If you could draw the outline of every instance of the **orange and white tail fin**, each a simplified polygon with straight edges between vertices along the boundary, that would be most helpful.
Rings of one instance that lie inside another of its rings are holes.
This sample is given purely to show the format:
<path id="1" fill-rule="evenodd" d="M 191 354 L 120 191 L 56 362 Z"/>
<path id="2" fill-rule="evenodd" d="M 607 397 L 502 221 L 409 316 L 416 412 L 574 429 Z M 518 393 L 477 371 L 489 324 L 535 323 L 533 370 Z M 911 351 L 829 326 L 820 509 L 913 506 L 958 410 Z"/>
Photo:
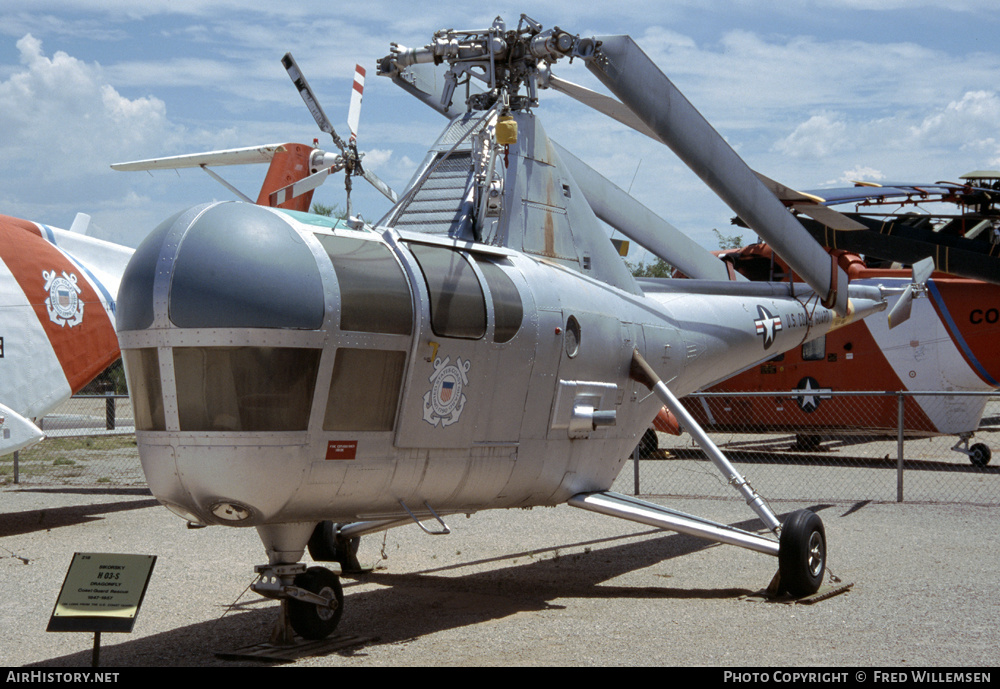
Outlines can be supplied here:
<path id="1" fill-rule="evenodd" d="M 8 410 L 8 430 L 23 426 L 18 419 L 25 421 L 42 416 L 89 382 L 118 358 L 119 351 L 115 325 L 115 302 L 120 279 L 132 250 L 115 244 L 20 219 L 0 215 L 0 401 Z"/>

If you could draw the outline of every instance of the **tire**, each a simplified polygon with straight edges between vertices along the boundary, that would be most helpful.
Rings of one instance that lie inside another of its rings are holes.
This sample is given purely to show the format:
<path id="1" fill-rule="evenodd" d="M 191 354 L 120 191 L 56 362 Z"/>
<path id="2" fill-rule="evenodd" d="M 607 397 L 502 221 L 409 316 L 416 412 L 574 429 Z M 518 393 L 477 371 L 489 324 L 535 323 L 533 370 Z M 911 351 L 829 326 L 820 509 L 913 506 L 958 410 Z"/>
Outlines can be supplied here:
<path id="1" fill-rule="evenodd" d="M 639 458 L 651 458 L 657 455 L 658 451 L 658 437 L 656 431 L 649 427 L 644 433 L 637 447 Z"/>
<path id="2" fill-rule="evenodd" d="M 294 585 L 329 599 L 336 600 L 337 604 L 334 609 L 321 608 L 312 603 L 305 602 L 292 598 L 287 601 L 288 618 L 293 630 L 304 639 L 313 640 L 321 640 L 330 635 L 338 625 L 343 611 L 343 593 L 339 578 L 330 571 L 322 567 L 313 567 L 295 577 Z"/>
<path id="3" fill-rule="evenodd" d="M 308 550 L 312 559 L 318 562 L 338 562 L 341 566 L 343 572 L 358 572 L 363 571 L 356 556 L 360 545 L 360 537 L 349 539 L 342 538 L 339 534 L 339 525 L 330 521 L 323 521 L 317 525 L 308 543 Z"/>
<path id="4" fill-rule="evenodd" d="M 984 467 L 988 465 L 991 459 L 991 451 L 989 447 L 982 443 L 975 443 L 970 449 L 969 459 L 974 466 L 980 467 Z"/>
<path id="5" fill-rule="evenodd" d="M 826 550 L 825 531 L 820 517 L 810 510 L 800 510 L 791 514 L 782 526 L 779 545 L 779 570 L 781 589 L 794 597 L 800 597 L 810 595 L 816 592 L 822 583 L 825 572 Z"/>

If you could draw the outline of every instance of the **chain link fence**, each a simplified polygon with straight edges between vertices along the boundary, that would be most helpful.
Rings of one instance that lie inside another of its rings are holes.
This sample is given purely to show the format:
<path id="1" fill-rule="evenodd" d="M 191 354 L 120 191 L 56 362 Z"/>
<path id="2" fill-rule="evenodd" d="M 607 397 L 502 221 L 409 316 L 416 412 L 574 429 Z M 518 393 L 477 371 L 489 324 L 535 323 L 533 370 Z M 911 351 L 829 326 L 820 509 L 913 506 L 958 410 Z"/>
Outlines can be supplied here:
<path id="1" fill-rule="evenodd" d="M 1000 399 L 988 393 L 861 393 L 799 390 L 786 393 L 707 393 L 690 395 L 683 399 L 686 407 L 744 477 L 766 499 L 856 501 L 958 502 L 973 504 L 1000 504 L 1000 461 L 992 461 L 992 450 L 1000 448 Z M 688 434 L 675 435 L 650 429 L 616 482 L 613 490 L 633 494 L 685 496 L 733 497 L 738 495 Z"/>
<path id="2" fill-rule="evenodd" d="M 1000 448 L 1000 398 L 973 393 L 837 393 L 819 390 L 811 392 L 722 394 L 710 393 L 689 395 L 683 402 L 739 470 L 766 499 L 858 501 L 958 502 L 974 504 L 1000 504 L 1000 460 L 986 460 L 987 453 Z M 47 439 L 19 453 L 0 458 L 0 484 L 118 486 L 141 486 L 145 484 L 135 442 L 131 402 L 126 395 L 77 396 L 39 422 Z M 677 435 L 649 430 L 632 461 L 622 472 L 612 489 L 629 494 L 720 497 L 733 498 L 737 495 L 687 433 Z M 952 435 L 933 435 L 934 429 L 951 429 Z M 900 439 L 899 418 L 906 432 Z"/>
<path id="3" fill-rule="evenodd" d="M 0 458 L 0 484 L 116 486 L 144 486 L 145 482 L 136 445 L 131 402 L 126 394 L 75 396 L 37 423 L 47 436 L 44 440 L 22 451 Z"/>

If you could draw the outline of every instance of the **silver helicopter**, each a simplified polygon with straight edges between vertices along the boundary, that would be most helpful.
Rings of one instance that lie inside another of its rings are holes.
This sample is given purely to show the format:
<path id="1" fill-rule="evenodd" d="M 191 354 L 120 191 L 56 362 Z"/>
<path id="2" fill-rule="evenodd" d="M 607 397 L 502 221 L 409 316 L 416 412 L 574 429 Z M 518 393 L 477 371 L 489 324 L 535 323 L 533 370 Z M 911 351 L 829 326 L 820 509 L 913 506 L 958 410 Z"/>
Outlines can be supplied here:
<path id="1" fill-rule="evenodd" d="M 781 521 L 680 405 L 677 398 L 887 307 L 883 289 L 853 284 L 774 194 L 775 185 L 752 171 L 628 36 L 582 38 L 523 17 L 512 30 L 499 18 L 485 30 L 439 30 L 428 45 L 413 50 L 393 44 L 377 71 L 449 118 L 444 130 L 400 197 L 362 167 L 355 139 L 340 140 L 290 54 L 284 63 L 320 127 L 332 135 L 340 153 L 312 152 L 314 180 L 271 196 L 288 198 L 338 170 L 376 182 L 396 204 L 379 222 L 331 222 L 329 218 L 240 202 L 201 204 L 165 220 L 138 248 L 121 281 L 117 326 L 135 409 L 139 452 L 150 489 L 163 506 L 194 524 L 257 528 L 269 561 L 256 567 L 255 592 L 282 601 L 276 638 L 324 638 L 336 628 L 345 603 L 338 575 L 356 568 L 359 536 L 415 522 L 429 534 L 449 533 L 445 517 L 491 509 L 568 505 L 746 548 L 779 558 L 776 588 L 798 597 L 816 592 L 825 578 L 826 536 L 820 517 L 804 509 Z M 768 241 L 809 285 L 731 281 L 725 265 L 547 137 L 537 112 L 542 88 L 558 89 L 668 145 L 758 234 Z M 763 522 L 765 536 L 609 491 L 614 480 L 663 404 L 672 411 Z M 692 279 L 633 279 L 601 225 L 600 217 Z M 550 69 L 563 59 L 580 59 L 620 101 L 560 79 Z M 330 568 L 303 564 L 305 550 Z"/>

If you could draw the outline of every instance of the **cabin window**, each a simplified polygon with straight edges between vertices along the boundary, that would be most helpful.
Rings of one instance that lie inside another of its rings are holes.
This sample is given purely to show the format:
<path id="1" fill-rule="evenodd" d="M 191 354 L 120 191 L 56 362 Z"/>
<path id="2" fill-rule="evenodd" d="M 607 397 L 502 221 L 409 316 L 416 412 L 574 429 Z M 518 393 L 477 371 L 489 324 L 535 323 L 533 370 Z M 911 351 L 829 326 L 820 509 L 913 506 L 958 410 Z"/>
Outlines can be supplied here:
<path id="1" fill-rule="evenodd" d="M 822 360 L 826 358 L 826 335 L 806 343 L 802 345 L 802 357 L 803 361 L 811 361 Z"/>
<path id="2" fill-rule="evenodd" d="M 417 260 L 423 273 L 430 296 L 431 323 L 434 333 L 439 336 L 470 339 L 481 339 L 486 331 L 486 310 L 484 294 L 473 268 L 461 253 L 447 248 L 415 244 L 411 244 L 409 248 Z"/>
<path id="3" fill-rule="evenodd" d="M 133 404 L 133 410 L 136 429 L 144 431 L 166 431 L 161 381 L 157 348 L 143 348 L 142 349 L 124 350 L 122 354 Z"/>
<path id="4" fill-rule="evenodd" d="M 339 348 L 336 355 L 323 428 L 328 431 L 390 431 L 394 428 L 406 357 L 406 352 L 365 349 Z"/>
<path id="5" fill-rule="evenodd" d="M 498 343 L 508 342 L 515 336 L 520 328 L 523 318 L 523 308 L 520 296 L 514 283 L 498 265 L 476 256 L 476 261 L 484 276 L 491 294 L 495 316 L 494 341 Z"/>
<path id="6" fill-rule="evenodd" d="M 180 431 L 303 431 L 307 429 L 321 349 L 245 347 L 181 347 L 173 349 Z"/>
<path id="7" fill-rule="evenodd" d="M 384 244 L 364 239 L 316 234 L 317 238 L 326 250 L 337 274 L 341 297 L 340 329 L 344 330 L 409 335 L 412 330 L 412 302 L 408 283 L 392 251 Z"/>

